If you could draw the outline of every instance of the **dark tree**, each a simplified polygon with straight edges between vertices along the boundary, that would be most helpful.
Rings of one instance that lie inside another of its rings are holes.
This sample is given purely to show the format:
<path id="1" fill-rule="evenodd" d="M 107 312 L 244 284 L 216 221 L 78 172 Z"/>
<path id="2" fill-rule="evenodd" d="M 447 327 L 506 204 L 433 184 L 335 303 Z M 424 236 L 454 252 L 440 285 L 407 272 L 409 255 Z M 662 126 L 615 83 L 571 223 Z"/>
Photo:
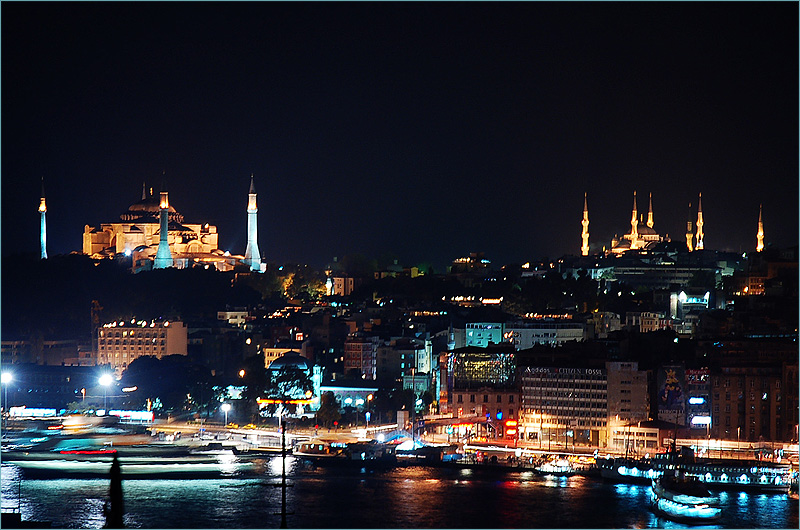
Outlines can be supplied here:
<path id="1" fill-rule="evenodd" d="M 323 426 L 329 428 L 332 426 L 334 421 L 339 421 L 342 416 L 340 410 L 339 404 L 336 400 L 333 392 L 324 392 L 320 398 L 320 407 L 316 415 L 317 422 Z"/>

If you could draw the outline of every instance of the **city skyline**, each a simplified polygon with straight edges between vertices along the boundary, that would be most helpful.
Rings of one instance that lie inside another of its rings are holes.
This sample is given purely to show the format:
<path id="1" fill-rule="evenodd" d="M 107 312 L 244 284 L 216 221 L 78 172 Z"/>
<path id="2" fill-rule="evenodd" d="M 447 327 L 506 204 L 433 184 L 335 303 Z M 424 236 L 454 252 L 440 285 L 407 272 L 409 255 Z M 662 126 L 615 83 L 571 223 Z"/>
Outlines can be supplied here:
<path id="1" fill-rule="evenodd" d="M 631 197 L 636 190 L 640 214 L 652 192 L 655 230 L 681 243 L 688 218 L 696 219 L 698 194 L 702 193 L 706 249 L 754 251 L 761 204 L 766 245 L 796 246 L 798 217 L 797 8 L 795 4 L 386 4 L 5 4 L 3 22 L 3 255 L 39 251 L 39 195 L 42 177 L 47 198 L 48 255 L 80 251 L 83 226 L 118 221 L 120 213 L 139 198 L 143 182 L 158 189 L 165 178 L 171 204 L 191 222 L 218 225 L 221 249 L 243 255 L 247 242 L 247 191 L 252 173 L 259 193 L 258 244 L 264 261 L 322 264 L 346 254 L 397 255 L 403 263 L 430 262 L 439 265 L 477 250 L 499 264 L 580 253 L 583 194 L 588 193 L 589 241 L 593 252 L 630 229 Z"/>

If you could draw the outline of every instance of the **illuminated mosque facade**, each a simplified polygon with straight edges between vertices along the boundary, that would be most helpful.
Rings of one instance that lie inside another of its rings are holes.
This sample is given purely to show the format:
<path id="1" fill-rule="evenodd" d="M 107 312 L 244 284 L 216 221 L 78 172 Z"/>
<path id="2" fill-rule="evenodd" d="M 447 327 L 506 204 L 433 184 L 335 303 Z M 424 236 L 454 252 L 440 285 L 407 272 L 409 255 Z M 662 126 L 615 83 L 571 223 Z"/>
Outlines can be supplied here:
<path id="1" fill-rule="evenodd" d="M 649 208 L 646 219 L 638 211 L 636 190 L 633 194 L 633 204 L 629 231 L 620 238 L 616 235 L 612 238 L 610 249 L 605 254 L 620 255 L 630 251 L 646 251 L 651 250 L 660 243 L 671 241 L 668 235 L 662 236 L 655 230 L 652 197 L 651 193 L 649 197 Z M 686 244 L 689 252 L 704 249 L 704 242 L 702 202 L 702 193 L 698 198 L 698 206 L 696 226 L 696 234 L 693 230 L 691 218 L 687 221 Z M 589 256 L 589 219 L 587 195 L 585 194 L 582 220 L 581 243 L 580 251 L 582 256 Z M 759 210 L 758 250 L 763 249 L 763 224 L 761 220 L 761 210 Z M 691 204 L 688 205 L 691 211 Z"/>
<path id="2" fill-rule="evenodd" d="M 233 270 L 238 263 L 245 263 L 252 271 L 263 272 L 267 265 L 261 262 L 256 240 L 256 196 L 251 175 L 251 180 L 247 211 L 248 227 L 247 259 L 242 255 L 234 255 L 219 249 L 217 227 L 208 223 L 198 224 L 186 223 L 183 216 L 170 203 L 167 190 L 163 189 L 157 194 L 143 184 L 142 197 L 121 214 L 119 222 L 103 223 L 97 228 L 86 224 L 83 235 L 83 253 L 94 259 L 111 259 L 123 256 L 132 258 L 134 272 L 156 268 L 174 267 L 180 269 L 196 266 L 213 267 L 221 271 Z"/>

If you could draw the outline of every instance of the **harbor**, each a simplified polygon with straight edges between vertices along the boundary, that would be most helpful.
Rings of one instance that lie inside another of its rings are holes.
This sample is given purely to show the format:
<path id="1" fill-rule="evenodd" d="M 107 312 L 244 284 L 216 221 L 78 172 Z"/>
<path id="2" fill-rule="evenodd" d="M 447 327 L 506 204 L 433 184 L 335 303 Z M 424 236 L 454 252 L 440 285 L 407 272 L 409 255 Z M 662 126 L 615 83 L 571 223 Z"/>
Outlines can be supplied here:
<path id="1" fill-rule="evenodd" d="M 654 509 L 655 480 L 666 470 L 657 457 L 639 460 L 603 454 L 550 451 L 490 444 L 461 444 L 411 438 L 408 432 L 384 429 L 383 441 L 365 438 L 363 432 L 352 431 L 314 436 L 313 432 L 282 433 L 263 429 L 246 429 L 206 426 L 193 432 L 191 425 L 152 426 L 146 434 L 102 433 L 97 430 L 81 433 L 22 431 L 4 441 L 2 476 L 5 527 L 24 527 L 31 521 L 55 527 L 100 527 L 105 523 L 97 509 L 107 495 L 111 461 L 115 456 L 120 463 L 128 527 L 258 528 L 268 526 L 263 515 L 284 515 L 294 527 L 402 527 L 425 523 L 417 517 L 426 513 L 435 520 L 446 512 L 442 527 L 494 527 L 503 522 L 509 526 L 546 527 L 552 519 L 522 520 L 516 509 L 494 514 L 492 521 L 472 512 L 473 508 L 502 498 L 525 507 L 537 499 L 560 505 L 573 498 L 576 505 L 559 515 L 559 526 L 567 526 L 573 511 L 588 511 L 585 501 L 602 499 L 609 519 L 600 518 L 595 527 L 617 527 L 622 511 L 631 510 L 623 519 L 638 527 L 668 527 L 681 519 Z M 723 527 L 787 528 L 797 524 L 797 493 L 790 491 L 789 482 L 798 475 L 790 466 L 761 463 L 759 469 L 770 467 L 783 487 L 760 487 L 735 481 L 720 491 L 706 481 L 719 508 L 713 524 Z M 377 516 L 353 519 L 343 507 L 352 506 L 369 513 L 376 505 L 396 506 L 405 495 L 418 504 L 413 511 L 393 513 L 392 518 L 408 518 L 391 523 Z M 199 491 L 219 503 L 224 497 L 229 519 L 207 513 L 212 507 L 196 498 L 191 510 L 180 510 Z M 50 490 L 76 504 L 79 513 L 54 507 Z M 607 473 L 623 464 L 642 473 Z M 443 498 L 460 507 L 457 513 L 442 505 Z M 694 462 L 707 468 L 727 461 L 707 462 Z M 691 476 L 701 484 L 706 476 L 696 471 Z M 334 521 L 325 515 L 325 507 L 337 516 Z M 739 461 L 740 466 L 750 466 L 752 462 Z M 767 513 L 779 514 L 770 520 Z"/>

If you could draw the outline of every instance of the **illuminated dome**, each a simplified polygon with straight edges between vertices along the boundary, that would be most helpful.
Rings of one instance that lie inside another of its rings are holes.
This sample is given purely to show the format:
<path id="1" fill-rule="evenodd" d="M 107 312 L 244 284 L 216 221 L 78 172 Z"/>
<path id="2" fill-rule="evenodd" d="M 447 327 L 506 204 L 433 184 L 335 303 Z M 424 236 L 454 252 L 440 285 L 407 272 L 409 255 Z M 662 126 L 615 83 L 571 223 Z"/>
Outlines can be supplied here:
<path id="1" fill-rule="evenodd" d="M 135 203 L 130 206 L 128 210 L 130 212 L 137 212 L 141 211 L 146 212 L 152 212 L 156 213 L 160 212 L 160 198 L 156 196 L 151 196 Z M 168 210 L 170 213 L 177 212 L 170 204 Z"/>
<path id="2" fill-rule="evenodd" d="M 292 351 L 287 351 L 280 357 L 276 359 L 269 365 L 269 369 L 273 370 L 294 369 L 306 370 L 307 371 L 311 370 L 312 366 L 308 359 L 302 356 L 298 352 Z"/>
<path id="3" fill-rule="evenodd" d="M 160 214 L 160 195 L 152 194 L 152 187 L 149 191 L 143 190 L 142 199 L 131 205 L 128 210 L 120 215 L 120 220 L 128 222 L 139 222 L 158 223 Z M 168 218 L 171 223 L 183 223 L 184 219 L 183 215 L 177 212 L 171 204 L 168 207 Z"/>

